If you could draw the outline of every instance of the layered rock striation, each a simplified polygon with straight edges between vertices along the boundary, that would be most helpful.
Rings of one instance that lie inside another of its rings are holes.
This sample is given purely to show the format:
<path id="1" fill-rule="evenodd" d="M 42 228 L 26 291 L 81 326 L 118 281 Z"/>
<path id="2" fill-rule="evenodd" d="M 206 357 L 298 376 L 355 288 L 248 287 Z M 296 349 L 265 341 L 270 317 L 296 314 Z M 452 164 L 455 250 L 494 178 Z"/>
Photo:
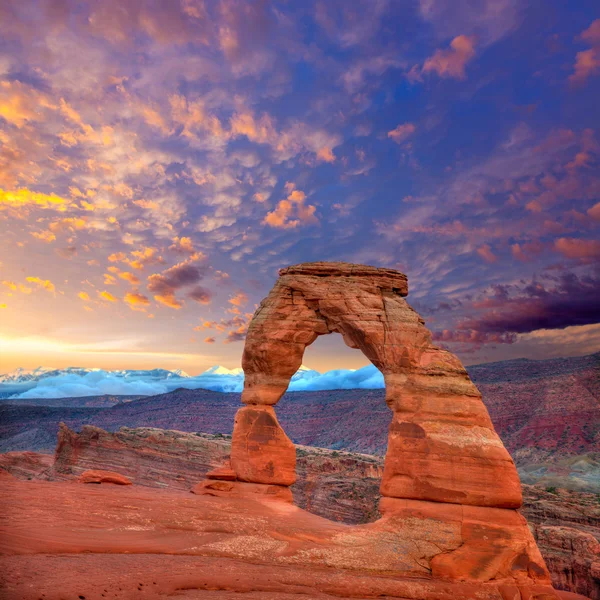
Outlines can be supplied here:
<path id="1" fill-rule="evenodd" d="M 248 329 L 242 361 L 246 379 L 241 399 L 245 406 L 237 410 L 232 439 L 231 467 L 240 483 L 230 482 L 218 492 L 244 493 L 240 485 L 263 485 L 271 496 L 273 486 L 284 488 L 294 483 L 295 457 L 292 445 L 278 422 L 273 408 L 287 389 L 291 378 L 301 365 L 304 351 L 320 335 L 339 332 L 348 346 L 359 349 L 383 373 L 386 385 L 386 402 L 392 413 L 382 482 L 379 527 L 409 536 L 420 549 L 422 565 L 432 580 L 459 582 L 496 583 L 503 598 L 532 597 L 531 586 L 547 586 L 547 598 L 553 598 L 549 573 L 524 518 L 515 510 L 522 505 L 522 493 L 516 467 L 495 431 L 480 394 L 457 357 L 433 345 L 431 335 L 420 316 L 407 303 L 408 286 L 406 276 L 396 271 L 352 264 L 319 262 L 296 265 L 281 270 L 278 281 L 255 313 Z M 211 493 L 217 484 L 204 482 L 196 492 Z"/>

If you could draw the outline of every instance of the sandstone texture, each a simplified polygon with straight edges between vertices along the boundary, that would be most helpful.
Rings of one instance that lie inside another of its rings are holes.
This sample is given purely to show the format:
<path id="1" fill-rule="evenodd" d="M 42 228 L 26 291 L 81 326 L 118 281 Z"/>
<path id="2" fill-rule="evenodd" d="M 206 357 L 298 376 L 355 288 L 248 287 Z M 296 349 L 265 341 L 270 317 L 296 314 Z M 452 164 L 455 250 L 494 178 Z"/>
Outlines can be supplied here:
<path id="1" fill-rule="evenodd" d="M 65 470 L 64 456 L 71 456 L 67 475 L 52 468 L 40 474 L 35 465 L 39 462 L 52 462 L 53 456 L 37 455 L 41 460 L 35 460 L 31 453 L 12 453 L 10 470 L 20 479 L 48 479 L 66 481 L 76 478 L 87 468 L 99 469 L 110 468 L 128 473 L 139 486 L 185 491 L 190 489 L 197 494 L 226 497 L 259 494 L 266 500 L 279 496 L 280 500 L 290 501 L 290 488 L 296 505 L 329 520 L 353 525 L 372 522 L 381 517 L 379 510 L 379 487 L 383 470 L 383 460 L 376 456 L 301 446 L 297 446 L 297 481 L 291 488 L 240 483 L 235 494 L 230 482 L 235 480 L 235 473 L 228 467 L 226 459 L 230 450 L 230 440 L 223 437 L 144 428 L 136 429 L 123 428 L 114 434 L 87 426 L 80 434 L 61 428 L 61 453 L 57 458 Z M 600 505 L 596 495 L 561 491 L 550 493 L 533 486 L 524 486 L 524 504 L 521 511 L 528 521 L 556 588 L 580 593 L 596 600 L 600 600 L 600 583 L 591 566 L 598 561 L 596 546 L 600 541 Z M 149 459 L 161 468 L 149 470 Z M 67 447 L 70 441 L 76 445 L 76 453 Z M 187 483 L 181 479 L 181 473 L 185 474 Z M 22 465 L 18 462 L 17 455 L 22 457 Z M 144 440 L 148 440 L 149 447 L 144 447 Z"/>
<path id="2" fill-rule="evenodd" d="M 402 532 L 396 544 L 411 542 L 417 546 L 422 568 L 432 580 L 478 583 L 503 582 L 520 595 L 536 585 L 547 586 L 545 593 L 551 598 L 550 575 L 524 518 L 514 510 L 522 505 L 522 494 L 516 467 L 495 431 L 480 394 L 457 357 L 433 345 L 431 335 L 423 320 L 405 301 L 408 291 L 406 276 L 396 271 L 346 263 L 318 263 L 300 264 L 281 270 L 278 281 L 255 313 L 248 329 L 242 361 L 246 379 L 241 399 L 245 406 L 236 413 L 232 439 L 231 466 L 238 480 L 248 483 L 290 486 L 295 480 L 295 449 L 278 422 L 273 407 L 284 394 L 294 373 L 300 368 L 305 349 L 320 335 L 339 332 L 347 345 L 361 350 L 384 375 L 386 386 L 386 402 L 392 413 L 381 488 L 383 517 L 373 525 L 393 535 Z M 217 486 L 219 494 L 240 496 L 239 484 L 206 480 L 197 489 L 197 493 L 208 493 Z M 327 565 L 327 552 L 315 555 Z"/>
<path id="3" fill-rule="evenodd" d="M 55 454 L 55 461 L 47 478 L 51 480 L 71 479 L 89 469 L 100 469 L 118 472 L 132 480 L 135 484 L 156 487 L 168 487 L 187 491 L 212 469 L 222 465 L 230 456 L 230 440 L 220 436 L 199 436 L 183 432 L 148 428 L 133 429 L 123 428 L 114 434 L 87 424 L 78 434 L 61 423 Z"/>
<path id="4" fill-rule="evenodd" d="M 78 480 L 80 483 L 91 484 L 98 484 L 105 483 L 119 485 L 132 485 L 131 480 L 119 473 L 113 471 L 97 470 L 87 470 L 81 474 Z"/>
<path id="5" fill-rule="evenodd" d="M 0 598 L 24 600 L 82 598 L 86 600 L 178 597 L 183 598 L 255 598 L 265 599 L 390 598 L 420 600 L 556 600 L 560 597 L 525 559 L 491 564 L 479 552 L 485 541 L 476 534 L 479 522 L 475 514 L 463 519 L 453 514 L 448 521 L 436 511 L 440 504 L 408 500 L 401 511 L 370 524 L 354 526 L 328 521 L 286 502 L 245 497 L 197 495 L 182 491 L 134 486 L 74 485 L 64 482 L 4 480 L 0 492 Z M 446 565 L 460 549 L 466 535 L 475 550 L 458 572 Z M 492 509 L 502 515 L 517 514 L 509 509 Z M 519 547 L 518 533 L 513 531 L 510 542 Z M 432 577 L 431 568 L 438 570 L 440 577 Z M 469 507 L 473 511 L 484 511 L 483 507 Z M 493 570 L 497 578 L 488 579 Z"/>
<path id="6" fill-rule="evenodd" d="M 386 401 L 394 416 L 388 432 L 388 447 L 381 491 L 384 496 L 492 507 L 519 508 L 522 500 L 518 475 L 512 460 L 495 431 L 480 394 L 458 359 L 450 353 L 434 346 L 423 320 L 407 303 L 408 286 L 406 276 L 396 271 L 343 263 L 308 263 L 282 269 L 278 280 L 269 295 L 262 301 L 249 326 L 242 362 L 246 378 L 241 401 L 250 406 L 270 406 L 276 404 L 286 390 L 291 377 L 301 365 L 305 348 L 320 335 L 339 332 L 348 346 L 359 349 L 385 375 Z M 236 445 L 235 429 L 232 443 Z"/>
<path id="7" fill-rule="evenodd" d="M 237 477 L 241 481 L 289 486 L 295 482 L 296 449 L 293 443 L 287 436 L 279 424 L 273 408 L 269 406 L 249 406 L 240 409 L 237 413 L 235 418 L 231 450 L 231 466 Z"/>

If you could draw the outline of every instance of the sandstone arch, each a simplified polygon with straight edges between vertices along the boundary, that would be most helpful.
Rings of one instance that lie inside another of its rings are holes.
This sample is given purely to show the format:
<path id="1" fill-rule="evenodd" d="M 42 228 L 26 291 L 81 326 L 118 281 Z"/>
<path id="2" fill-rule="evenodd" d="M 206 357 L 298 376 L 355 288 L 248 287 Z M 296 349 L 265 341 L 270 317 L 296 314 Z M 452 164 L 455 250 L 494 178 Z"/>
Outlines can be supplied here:
<path id="1" fill-rule="evenodd" d="M 194 489 L 194 493 L 252 499 L 262 502 L 292 503 L 291 485 L 295 480 L 295 448 L 277 421 L 274 406 L 286 390 L 291 377 L 301 364 L 304 349 L 320 335 L 337 331 L 352 348 L 358 348 L 384 373 L 387 403 L 392 412 L 381 492 L 380 510 L 384 518 L 351 531 L 339 551 L 324 547 L 316 538 L 306 556 L 311 566 L 320 565 L 348 569 L 365 568 L 364 556 L 377 556 L 390 543 L 392 562 L 381 568 L 388 574 L 445 586 L 442 596 L 424 586 L 415 599 L 466 598 L 482 597 L 497 600 L 557 600 L 551 587 L 549 574 L 524 518 L 515 509 L 521 505 L 521 489 L 516 468 L 493 427 L 480 395 L 457 357 L 435 346 L 423 321 L 405 300 L 408 290 L 406 277 L 398 272 L 350 263 L 305 263 L 282 269 L 278 281 L 256 312 L 249 327 L 242 362 L 246 377 L 242 398 L 244 405 L 235 416 L 230 465 L 214 470 Z M 360 545 L 358 563 L 350 549 Z M 293 507 L 284 508 L 293 521 Z"/>
<path id="2" fill-rule="evenodd" d="M 238 412 L 234 429 L 231 461 L 238 478 L 246 482 L 291 485 L 294 481 L 295 449 L 279 425 L 273 408 L 287 388 L 291 377 L 301 365 L 305 348 L 319 336 L 334 332 L 340 333 L 348 346 L 360 349 L 370 361 L 382 371 L 386 385 L 386 401 L 393 413 L 381 490 L 382 496 L 491 507 L 518 508 L 521 504 L 521 488 L 514 463 L 495 432 L 481 396 L 458 359 L 451 353 L 434 346 L 423 320 L 407 303 L 408 286 L 406 276 L 397 271 L 352 264 L 319 262 L 296 265 L 280 270 L 280 277 L 255 314 L 249 327 L 242 362 L 246 378 L 242 399 L 247 406 Z"/>

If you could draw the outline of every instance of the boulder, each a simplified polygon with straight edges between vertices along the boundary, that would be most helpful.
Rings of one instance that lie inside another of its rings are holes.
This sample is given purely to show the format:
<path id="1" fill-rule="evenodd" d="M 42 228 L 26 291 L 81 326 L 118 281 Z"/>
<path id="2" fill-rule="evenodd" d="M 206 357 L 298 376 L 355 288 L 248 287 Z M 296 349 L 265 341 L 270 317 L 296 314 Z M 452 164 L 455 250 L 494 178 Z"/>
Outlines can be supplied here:
<path id="1" fill-rule="evenodd" d="M 116 472 L 99 470 L 88 470 L 81 474 L 78 480 L 81 483 L 90 483 L 94 484 L 107 483 L 119 485 L 132 485 L 132 481 L 128 478 Z"/>

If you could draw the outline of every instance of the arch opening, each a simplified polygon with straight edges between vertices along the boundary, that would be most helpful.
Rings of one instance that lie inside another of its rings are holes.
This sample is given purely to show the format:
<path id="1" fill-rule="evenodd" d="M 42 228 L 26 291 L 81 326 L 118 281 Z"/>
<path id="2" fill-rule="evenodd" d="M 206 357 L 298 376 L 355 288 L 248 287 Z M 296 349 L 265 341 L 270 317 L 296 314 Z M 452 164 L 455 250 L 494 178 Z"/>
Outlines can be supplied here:
<path id="1" fill-rule="evenodd" d="M 309 263 L 280 270 L 280 277 L 267 297 L 262 301 L 249 326 L 242 361 L 245 377 L 242 401 L 246 406 L 238 411 L 234 427 L 231 462 L 240 481 L 288 486 L 295 481 L 295 448 L 278 422 L 274 407 L 286 391 L 291 378 L 301 366 L 305 350 L 321 335 L 340 333 L 347 347 L 359 349 L 384 376 L 386 402 L 392 413 L 381 493 L 388 498 L 413 499 L 481 506 L 518 507 L 521 502 L 520 484 L 514 463 L 495 432 L 481 397 L 459 360 L 449 352 L 434 346 L 423 320 L 406 302 L 407 289 L 406 276 L 396 271 L 343 263 Z M 497 485 L 498 477 L 505 483 Z"/>

